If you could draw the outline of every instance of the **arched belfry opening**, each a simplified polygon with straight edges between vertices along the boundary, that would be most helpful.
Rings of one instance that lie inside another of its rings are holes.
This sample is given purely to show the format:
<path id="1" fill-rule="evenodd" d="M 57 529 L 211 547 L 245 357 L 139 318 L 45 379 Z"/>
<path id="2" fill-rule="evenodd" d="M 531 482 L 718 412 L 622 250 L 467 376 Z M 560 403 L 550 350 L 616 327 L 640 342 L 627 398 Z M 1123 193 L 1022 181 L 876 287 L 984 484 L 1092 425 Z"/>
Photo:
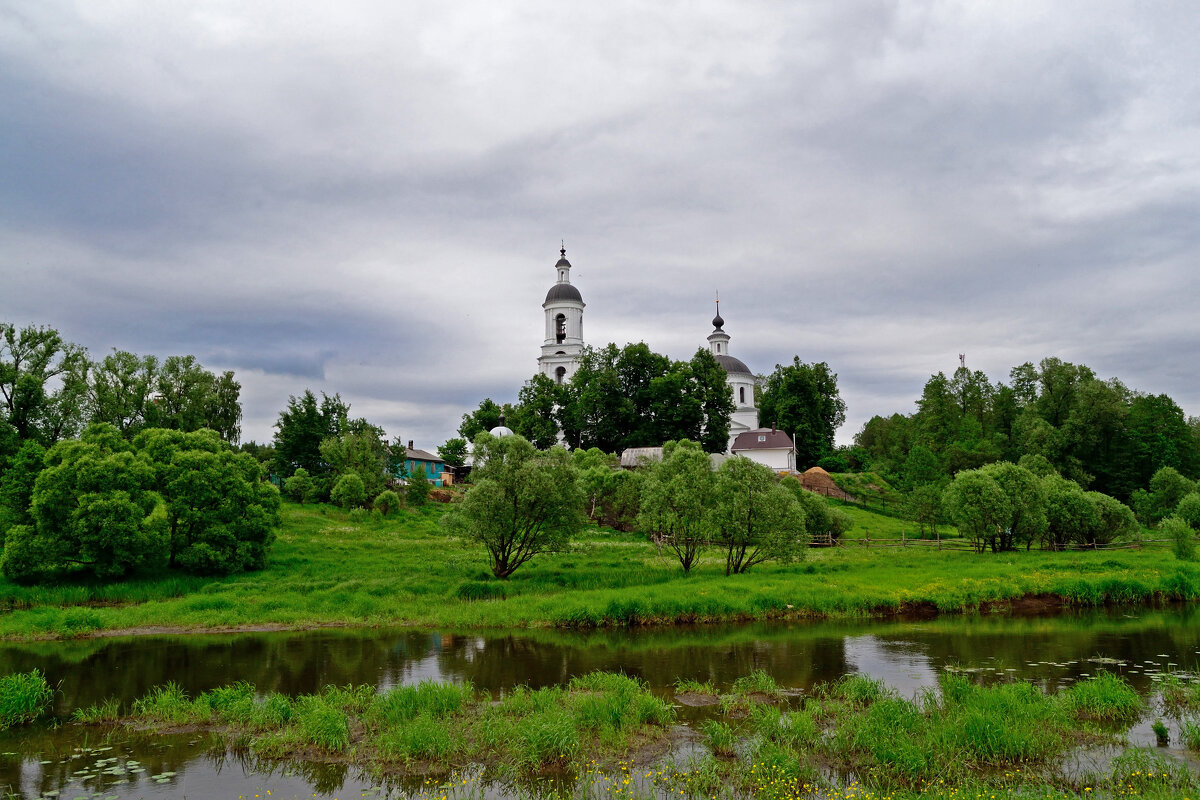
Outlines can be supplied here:
<path id="1" fill-rule="evenodd" d="M 555 316 L 555 329 L 556 343 L 560 344 L 564 342 L 567 336 L 566 329 L 567 318 L 565 314 L 560 313 Z"/>
<path id="2" fill-rule="evenodd" d="M 561 385 L 564 382 L 566 374 L 566 368 L 563 366 L 558 366 L 555 370 L 555 377 L 556 383 Z"/>

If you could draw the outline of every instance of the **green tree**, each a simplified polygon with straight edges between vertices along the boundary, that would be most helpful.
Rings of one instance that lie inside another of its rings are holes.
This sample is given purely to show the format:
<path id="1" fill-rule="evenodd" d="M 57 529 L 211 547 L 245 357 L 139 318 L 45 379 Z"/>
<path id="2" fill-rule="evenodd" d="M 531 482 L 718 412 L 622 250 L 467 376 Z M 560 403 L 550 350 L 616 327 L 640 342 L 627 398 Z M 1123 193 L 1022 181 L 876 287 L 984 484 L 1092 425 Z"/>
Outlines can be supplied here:
<path id="1" fill-rule="evenodd" d="M 35 480 L 31 506 L 32 525 L 16 525 L 8 531 L 2 569 L 8 578 L 20 581 L 52 580 L 61 574 L 81 573 L 103 579 L 120 578 L 137 568 L 166 562 L 170 548 L 165 516 L 154 488 L 154 471 L 144 457 L 139 456 L 112 425 L 98 424 L 89 426 L 78 440 L 61 440 L 45 454 L 45 467 Z"/>
<path id="2" fill-rule="evenodd" d="M 132 353 L 113 349 L 113 353 L 91 366 L 88 415 L 90 421 L 108 423 L 117 428 L 123 436 L 130 439 L 147 425 L 147 418 L 151 411 L 159 365 L 155 356 L 140 357 Z"/>
<path id="3" fill-rule="evenodd" d="M 904 462 L 901 472 L 903 488 L 913 489 L 932 484 L 940 484 L 946 480 L 946 473 L 938 459 L 928 447 L 919 444 L 913 446 Z"/>
<path id="4" fill-rule="evenodd" d="M 311 498 L 315 490 L 314 484 L 307 470 L 300 466 L 284 483 L 284 493 L 295 502 L 302 503 Z"/>
<path id="5" fill-rule="evenodd" d="M 698 444 L 685 440 L 678 442 L 668 442 L 664 447 L 664 459 L 649 468 L 642 489 L 641 507 L 638 519 L 640 528 L 651 535 L 656 544 L 671 549 L 687 575 L 712 541 L 714 475 L 709 457 Z"/>
<path id="6" fill-rule="evenodd" d="M 1175 516 L 1183 520 L 1194 530 L 1200 530 L 1200 492 L 1192 492 L 1181 499 L 1175 510 Z"/>
<path id="7" fill-rule="evenodd" d="M 717 471 L 714 483 L 714 503 L 712 525 L 714 542 L 726 551 L 726 575 L 744 573 L 753 566 L 771 560 L 787 563 L 803 556 L 807 540 L 804 512 L 794 495 L 778 483 L 774 474 L 769 468 L 745 458 L 729 458 Z"/>
<path id="8" fill-rule="evenodd" d="M 690 390 L 698 400 L 701 414 L 700 427 L 696 434 L 701 447 L 708 453 L 724 453 L 728 446 L 731 415 L 736 407 L 726 373 L 709 350 L 703 347 L 698 349 L 688 364 L 688 377 L 690 381 Z"/>
<path id="9" fill-rule="evenodd" d="M 358 476 L 363 484 L 366 498 L 374 497 L 384 488 L 388 475 L 389 448 L 383 430 L 361 418 L 343 423 L 341 433 L 324 438 L 318 448 L 324 463 L 328 465 L 335 480 L 352 473 Z"/>
<path id="10" fill-rule="evenodd" d="M 408 479 L 406 498 L 409 505 L 415 507 L 420 507 L 426 504 L 430 495 L 431 485 L 425 467 L 421 465 L 417 465 Z"/>
<path id="11" fill-rule="evenodd" d="M 937 536 L 937 526 L 941 520 L 943 513 L 942 501 L 943 489 L 937 484 L 929 483 L 916 487 L 909 496 L 906 505 L 907 517 L 917 523 L 922 537 L 928 530 L 932 535 Z"/>
<path id="12" fill-rule="evenodd" d="M 463 416 L 458 431 L 461 437 L 468 441 L 473 441 L 478 434 L 489 432 L 500 424 L 501 417 L 510 415 L 513 410 L 510 405 L 500 406 L 489 398 L 485 398 L 476 410 Z"/>
<path id="13" fill-rule="evenodd" d="M 357 473 L 350 472 L 338 477 L 332 489 L 330 495 L 332 502 L 344 509 L 361 506 L 365 503 L 367 496 L 362 479 Z"/>
<path id="14" fill-rule="evenodd" d="M 1162 467 L 1153 474 L 1149 484 L 1150 520 L 1156 522 L 1167 517 L 1174 511 L 1185 496 L 1196 490 L 1196 483 L 1188 479 L 1173 467 Z"/>
<path id="15" fill-rule="evenodd" d="M 1097 513 L 1098 523 L 1095 529 L 1084 533 L 1083 541 L 1087 544 L 1108 544 L 1118 539 L 1136 537 L 1140 528 L 1133 513 L 1129 507 L 1112 497 L 1098 492 L 1087 492 L 1088 498 L 1092 501 Z"/>
<path id="16" fill-rule="evenodd" d="M 153 487 L 164 501 L 170 545 L 170 565 L 193 574 L 220 575 L 264 569 L 280 523 L 280 494 L 274 486 L 264 480 L 263 468 L 251 455 L 234 451 L 218 432 L 208 429 L 189 432 L 153 428 L 142 431 L 134 440 L 134 447 L 154 472 Z"/>
<path id="17" fill-rule="evenodd" d="M 45 449 L 35 441 L 29 440 L 24 443 L 11 460 L 7 469 L 0 476 L 0 547 L 3 546 L 7 530 L 14 525 L 32 525 L 34 521 L 30 512 L 35 482 L 44 467 Z"/>
<path id="18" fill-rule="evenodd" d="M 581 499 L 570 457 L 561 447 L 541 452 L 521 436 L 494 437 L 481 433 L 474 441 L 475 465 L 473 469 L 474 484 L 466 493 L 461 503 L 455 504 L 443 518 L 448 530 L 466 540 L 483 544 L 491 559 L 493 575 L 506 580 L 517 569 L 540 553 L 565 547 L 582 526 Z"/>
<path id="19" fill-rule="evenodd" d="M 1023 543 L 1027 549 L 1044 534 L 1047 526 L 1046 511 L 1046 496 L 1040 479 L 1033 472 L 1010 462 L 998 462 L 982 467 L 979 471 L 993 479 L 1007 498 L 1008 517 L 1000 519 L 996 536 L 989 541 L 994 552 L 1013 549 Z"/>
<path id="20" fill-rule="evenodd" d="M 59 333 L 51 328 L 30 326 L 20 329 L 9 323 L 0 322 L 0 418 L 13 428 L 19 440 L 34 440 L 45 446 L 76 435 L 82 426 L 87 388 L 88 358 L 84 348 L 63 341 Z"/>
<path id="21" fill-rule="evenodd" d="M 274 450 L 274 473 L 284 480 L 302 467 L 317 481 L 331 474 L 331 468 L 320 453 L 321 443 L 327 438 L 340 435 L 348 424 L 349 406 L 342 402 L 338 394 L 332 397 L 322 394 L 320 402 L 307 388 L 301 397 L 291 396 L 285 409 L 281 412 L 275 425 Z M 330 487 L 326 483 L 325 492 Z"/>
<path id="22" fill-rule="evenodd" d="M 191 432 L 205 428 L 213 430 L 226 442 L 236 444 L 240 436 L 242 411 L 239 400 L 241 387 L 230 370 L 218 375 L 207 370 L 192 356 L 169 356 L 162 363 L 155 376 L 153 402 L 146 408 L 146 426 Z"/>
<path id="23" fill-rule="evenodd" d="M 564 396 L 563 388 L 545 374 L 537 373 L 518 392 L 518 402 L 506 415 L 506 423 L 516 433 L 527 439 L 539 449 L 547 449 L 558 443 L 559 425 L 557 418 L 557 412 Z"/>
<path id="24" fill-rule="evenodd" d="M 1010 500 L 993 476 L 980 469 L 959 472 L 943 493 L 943 505 L 947 513 L 957 524 L 961 533 L 968 535 L 977 552 L 982 552 L 990 543 L 995 551 L 1000 533 L 1013 515 Z"/>
<path id="25" fill-rule="evenodd" d="M 791 434 L 796 444 L 797 466 L 809 466 L 834 453 L 834 436 L 837 429 L 844 423 L 846 406 L 838 392 L 837 377 L 824 362 L 805 364 L 796 356 L 791 365 L 777 365 L 775 371 L 767 377 L 758 407 L 761 425 L 778 428 Z"/>
<path id="26" fill-rule="evenodd" d="M 1098 530 L 1101 523 L 1098 509 L 1093 501 L 1077 483 L 1057 476 L 1050 476 L 1040 479 L 1046 494 L 1046 507 L 1047 525 L 1045 540 L 1050 549 L 1061 550 L 1069 543 L 1084 540 Z"/>
<path id="27" fill-rule="evenodd" d="M 462 467 L 465 463 L 466 458 L 468 454 L 468 444 L 466 440 L 461 438 L 450 438 L 442 445 L 437 448 L 438 455 L 442 458 L 447 467 Z"/>
<path id="28" fill-rule="evenodd" d="M 780 485 L 790 491 L 799 503 L 804 513 L 806 532 L 810 540 L 816 537 L 828 537 L 835 543 L 851 525 L 851 519 L 846 513 L 832 506 L 825 497 L 805 489 L 799 480 L 789 475 L 780 481 Z"/>

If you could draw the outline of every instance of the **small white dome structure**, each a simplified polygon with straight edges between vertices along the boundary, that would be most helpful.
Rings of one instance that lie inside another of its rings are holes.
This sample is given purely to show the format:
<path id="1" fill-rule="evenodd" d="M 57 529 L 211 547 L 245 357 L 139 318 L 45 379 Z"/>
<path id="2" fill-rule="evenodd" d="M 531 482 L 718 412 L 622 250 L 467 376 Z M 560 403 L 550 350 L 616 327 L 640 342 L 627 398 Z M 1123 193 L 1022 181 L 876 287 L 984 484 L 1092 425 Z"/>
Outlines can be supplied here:
<path id="1" fill-rule="evenodd" d="M 515 435 L 514 431 L 505 426 L 505 416 L 502 414 L 499 421 L 499 425 L 489 431 L 489 435 L 496 437 L 511 436 Z"/>

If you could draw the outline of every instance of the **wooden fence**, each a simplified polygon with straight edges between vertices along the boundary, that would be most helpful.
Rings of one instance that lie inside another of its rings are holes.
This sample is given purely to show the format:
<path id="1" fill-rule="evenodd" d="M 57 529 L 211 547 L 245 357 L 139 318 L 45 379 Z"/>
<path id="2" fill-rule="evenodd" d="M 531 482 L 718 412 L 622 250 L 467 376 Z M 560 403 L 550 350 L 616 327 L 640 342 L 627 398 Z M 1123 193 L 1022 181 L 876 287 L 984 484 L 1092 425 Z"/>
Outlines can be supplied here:
<path id="1" fill-rule="evenodd" d="M 929 539 L 908 537 L 903 532 L 900 537 L 871 537 L 869 534 L 860 538 L 848 538 L 842 537 L 835 540 L 828 534 L 816 535 L 810 542 L 810 547 L 875 548 L 906 548 L 911 547 L 942 550 L 973 551 L 977 550 L 969 538 L 939 538 Z M 1072 543 L 1056 546 L 1039 543 L 1037 549 L 1052 551 L 1079 551 L 1141 549 L 1148 546 L 1156 546 L 1172 543 L 1171 539 L 1158 539 L 1143 538 L 1133 541 L 1124 541 L 1105 544 L 1094 544 Z"/>

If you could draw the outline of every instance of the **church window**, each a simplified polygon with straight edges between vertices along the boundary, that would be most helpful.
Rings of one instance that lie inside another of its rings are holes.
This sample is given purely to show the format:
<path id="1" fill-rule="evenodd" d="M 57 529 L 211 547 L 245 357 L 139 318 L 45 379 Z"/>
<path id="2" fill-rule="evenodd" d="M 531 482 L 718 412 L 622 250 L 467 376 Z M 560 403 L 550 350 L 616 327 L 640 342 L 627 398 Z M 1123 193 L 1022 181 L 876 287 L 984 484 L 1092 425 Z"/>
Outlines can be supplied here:
<path id="1" fill-rule="evenodd" d="M 562 343 L 566 337 L 566 332 L 565 328 L 566 324 L 566 319 L 565 315 L 560 313 L 555 317 L 556 331 L 556 343 Z"/>
<path id="2" fill-rule="evenodd" d="M 745 400 L 745 387 L 739 387 L 739 402 L 744 405 L 746 401 Z"/>
<path id="3" fill-rule="evenodd" d="M 557 384 L 562 384 L 564 380 L 566 371 L 565 367 L 560 366 L 555 369 L 555 376 Z"/>

